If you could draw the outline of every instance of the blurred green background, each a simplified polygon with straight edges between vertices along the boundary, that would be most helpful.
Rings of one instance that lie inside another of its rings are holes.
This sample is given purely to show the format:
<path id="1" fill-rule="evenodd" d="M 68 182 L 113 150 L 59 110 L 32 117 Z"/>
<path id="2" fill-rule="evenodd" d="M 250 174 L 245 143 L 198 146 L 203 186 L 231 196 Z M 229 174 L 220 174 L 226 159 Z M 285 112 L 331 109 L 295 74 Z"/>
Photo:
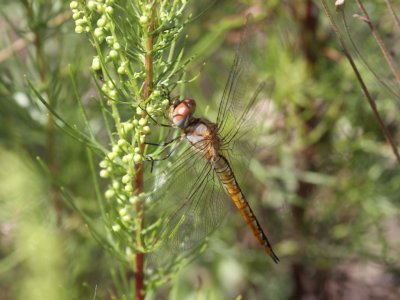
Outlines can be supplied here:
<path id="1" fill-rule="evenodd" d="M 398 164 L 379 127 L 340 48 L 319 2 L 309 1 L 218 0 L 209 7 L 210 2 L 193 1 L 187 9 L 198 17 L 186 27 L 188 56 L 198 54 L 189 67 L 189 73 L 196 74 L 206 61 L 201 77 L 185 91 L 200 102 L 200 107 L 217 108 L 238 39 L 238 24 L 242 24 L 247 12 L 257 16 L 250 48 L 252 76 L 262 80 L 271 76 L 276 82 L 270 101 L 266 132 L 259 140 L 260 150 L 250 165 L 251 179 L 242 184 L 249 187 L 249 201 L 267 232 L 281 261 L 279 265 L 274 265 L 259 247 L 235 209 L 210 241 L 207 252 L 181 272 L 175 280 L 147 298 L 152 299 L 321 299 L 400 299 L 400 218 L 400 176 Z M 79 214 L 64 202 L 58 190 L 52 186 L 37 157 L 47 165 L 52 175 L 76 197 L 79 206 L 95 219 L 100 218 L 85 146 L 49 124 L 49 115 L 26 84 L 25 77 L 36 83 L 36 87 L 71 124 L 81 125 L 71 87 L 70 69 L 78 82 L 78 88 L 92 125 L 101 127 L 99 111 L 92 98 L 97 93 L 89 69 L 94 52 L 84 36 L 75 34 L 68 1 L 7 1 L 3 0 L 0 5 L 0 150 L 0 299 L 110 299 L 115 288 L 110 271 L 118 264 L 93 238 Z M 399 137 L 399 97 L 387 92 L 369 72 L 365 77 L 383 115 L 384 122 L 398 143 Z M 388 25 L 390 15 L 383 1 L 364 1 L 392 48 L 396 49 L 399 28 Z M 379 57 L 368 30 L 359 22 L 350 27 L 366 58 L 372 58 L 371 66 L 380 74 L 391 73 L 383 64 L 378 63 Z M 398 93 L 399 85 L 393 84 L 393 90 Z"/>

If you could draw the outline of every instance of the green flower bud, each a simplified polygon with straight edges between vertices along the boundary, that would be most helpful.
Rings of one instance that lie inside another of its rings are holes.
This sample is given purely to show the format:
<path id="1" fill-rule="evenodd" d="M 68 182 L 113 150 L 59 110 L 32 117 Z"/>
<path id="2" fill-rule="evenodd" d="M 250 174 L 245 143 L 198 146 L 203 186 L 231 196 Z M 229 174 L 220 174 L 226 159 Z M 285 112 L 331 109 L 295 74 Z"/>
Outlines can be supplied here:
<path id="1" fill-rule="evenodd" d="M 125 74 L 126 73 L 126 69 L 125 66 L 119 66 L 117 70 L 117 73 L 121 75 Z M 116 50 L 111 50 L 114 51 Z"/>
<path id="2" fill-rule="evenodd" d="M 100 14 L 104 13 L 104 5 L 100 4 L 97 4 L 96 8 L 97 12 L 101 13 Z"/>
<path id="3" fill-rule="evenodd" d="M 100 168 L 104 168 L 103 169 L 108 167 L 108 161 L 104 160 L 102 160 L 99 164 Z"/>
<path id="4" fill-rule="evenodd" d="M 112 80 L 109 80 L 107 83 L 109 88 L 112 89 L 114 88 L 114 84 Z"/>
<path id="5" fill-rule="evenodd" d="M 127 215 L 121 216 L 121 217 L 123 221 L 128 222 L 132 219 L 131 218 L 129 214 L 125 214 Z"/>
<path id="6" fill-rule="evenodd" d="M 141 16 L 139 19 L 139 23 L 143 25 L 145 25 L 148 21 L 148 17 L 144 15 L 145 16 Z"/>
<path id="7" fill-rule="evenodd" d="M 96 29 L 95 27 L 94 33 L 95 37 L 100 38 L 101 36 L 102 38 L 104 33 L 102 28 L 97 27 Z"/>
<path id="8" fill-rule="evenodd" d="M 107 43 L 108 44 L 112 44 L 114 39 L 113 40 L 113 36 L 107 36 L 105 39 Z"/>
<path id="9" fill-rule="evenodd" d="M 107 94 L 109 92 L 109 88 L 107 84 L 103 84 L 101 88 L 102 91 Z"/>
<path id="10" fill-rule="evenodd" d="M 133 128 L 133 124 L 131 123 L 125 123 L 124 128 L 125 132 L 130 132 Z"/>
<path id="11" fill-rule="evenodd" d="M 133 204 L 138 203 L 136 202 L 140 199 L 136 196 L 131 196 L 129 199 L 129 203 Z"/>
<path id="12" fill-rule="evenodd" d="M 110 173 L 106 170 L 102 169 L 104 170 L 101 170 L 99 176 L 100 174 L 100 177 L 104 178 L 108 178 L 110 175 Z"/>
<path id="13" fill-rule="evenodd" d="M 119 232 L 121 228 L 122 227 L 118 224 L 114 224 L 112 227 L 112 230 L 115 232 Z"/>
<path id="14" fill-rule="evenodd" d="M 75 32 L 79 34 L 83 32 L 84 28 L 81 26 L 76 26 L 75 28 Z"/>
<path id="15" fill-rule="evenodd" d="M 111 98 L 115 98 L 117 95 L 117 91 L 114 89 L 113 89 L 108 92 L 110 93 L 108 93 Z"/>
<path id="16" fill-rule="evenodd" d="M 145 118 L 140 118 L 139 121 L 139 125 L 141 126 L 145 126 L 143 125 L 147 124 L 147 119 Z"/>
<path id="17" fill-rule="evenodd" d="M 98 27 L 104 27 L 104 26 L 106 23 L 106 19 L 102 17 L 98 19 L 96 23 Z"/>
<path id="18" fill-rule="evenodd" d="M 96 56 L 95 56 L 92 61 L 92 69 L 95 70 L 100 70 L 101 68 L 100 61 L 98 57 Z"/>
<path id="19" fill-rule="evenodd" d="M 106 6 L 105 11 L 107 14 L 112 14 L 113 12 L 113 7 L 109 6 Z"/>
<path id="20" fill-rule="evenodd" d="M 90 0 L 89 2 L 88 0 L 87 6 L 89 9 L 90 10 L 94 10 L 96 8 L 96 4 L 95 1 Z"/>
<path id="21" fill-rule="evenodd" d="M 123 176 L 121 180 L 124 184 L 126 184 L 131 181 L 131 176 L 127 174 Z"/>
<path id="22" fill-rule="evenodd" d="M 141 155 L 138 153 L 136 153 L 135 155 L 134 153 L 133 160 L 135 163 L 138 163 L 142 161 L 142 155 Z"/>
<path id="23" fill-rule="evenodd" d="M 113 145 L 112 150 L 113 152 L 118 153 L 120 150 L 119 146 L 117 145 Z"/>
<path id="24" fill-rule="evenodd" d="M 120 184 L 119 181 L 114 180 L 112 183 L 112 187 L 116 190 L 118 190 L 120 188 Z"/>
<path id="25" fill-rule="evenodd" d="M 70 4 L 70 8 L 73 9 L 77 9 L 78 7 L 78 2 L 76 1 L 72 1 Z"/>
<path id="26" fill-rule="evenodd" d="M 144 126 L 143 129 L 142 129 L 145 134 L 149 134 L 151 131 L 150 127 L 148 126 Z"/>
<path id="27" fill-rule="evenodd" d="M 119 211 L 119 215 L 121 216 L 125 216 L 127 213 L 127 209 L 125 206 L 123 209 L 122 207 Z"/>
<path id="28" fill-rule="evenodd" d="M 148 113 L 152 113 L 154 110 L 154 106 L 150 105 L 149 104 L 146 108 L 146 110 Z"/>
<path id="29" fill-rule="evenodd" d="M 127 192 L 132 192 L 133 190 L 133 188 L 131 184 L 127 184 L 126 186 L 125 184 L 124 190 Z"/>
<path id="30" fill-rule="evenodd" d="M 114 190 L 110 189 L 108 189 L 107 191 L 106 189 L 105 196 L 107 199 L 111 199 L 115 194 Z"/>
<path id="31" fill-rule="evenodd" d="M 124 163 L 128 163 L 132 160 L 133 156 L 132 154 L 126 154 L 128 155 L 124 155 L 122 158 L 122 160 Z"/>
<path id="32" fill-rule="evenodd" d="M 119 50 L 121 47 L 119 43 L 117 42 L 116 41 L 113 45 L 113 47 L 115 50 Z"/>
<path id="33" fill-rule="evenodd" d="M 111 161 L 118 155 L 114 152 L 110 152 L 107 154 L 107 158 Z"/>
<path id="34" fill-rule="evenodd" d="M 118 52 L 112 49 L 109 53 L 110 57 L 114 59 L 115 58 L 118 56 Z"/>
<path id="35" fill-rule="evenodd" d="M 86 24 L 86 20 L 85 20 L 82 18 L 78 19 L 75 21 L 76 26 L 81 26 Z"/>
<path id="36" fill-rule="evenodd" d="M 117 145 L 120 147 L 122 147 L 127 144 L 127 141 L 124 139 L 120 139 L 117 141 Z M 126 127 L 127 124 L 126 123 L 124 127 Z"/>

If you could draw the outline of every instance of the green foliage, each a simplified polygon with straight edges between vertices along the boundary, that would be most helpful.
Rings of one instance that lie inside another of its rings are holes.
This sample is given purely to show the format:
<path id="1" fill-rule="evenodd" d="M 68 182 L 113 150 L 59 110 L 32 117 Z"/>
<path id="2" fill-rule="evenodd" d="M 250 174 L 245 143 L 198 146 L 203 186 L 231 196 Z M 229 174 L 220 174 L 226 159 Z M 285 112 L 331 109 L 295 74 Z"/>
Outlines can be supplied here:
<path id="1" fill-rule="evenodd" d="M 25 38 L 25 46 L 13 55 L 0 51 L 0 254 L 0 299 L 133 299 L 135 294 L 134 277 L 134 258 L 137 253 L 144 253 L 146 257 L 172 256 L 165 248 L 158 249 L 157 236 L 166 216 L 151 203 L 145 203 L 151 189 L 135 195 L 133 181 L 142 162 L 148 171 L 152 164 L 148 159 L 162 158 L 174 144 L 163 148 L 144 145 L 144 140 L 162 144 L 178 134 L 159 125 L 165 123 L 170 96 L 188 96 L 197 100 L 199 113 L 213 120 L 246 13 L 254 13 L 254 36 L 249 40 L 251 83 L 273 78 L 276 82 L 274 93 L 261 99 L 268 107 L 268 118 L 255 120 L 266 128 L 257 140 L 259 147 L 241 183 L 255 212 L 271 238 L 281 263 L 274 267 L 258 246 L 235 209 L 208 242 L 183 257 L 174 257 L 165 269 L 146 270 L 147 299 L 167 298 L 172 299 L 280 299 L 310 297 L 333 299 L 336 293 L 328 287 L 337 286 L 350 295 L 355 291 L 376 298 L 378 286 L 389 291 L 399 271 L 398 247 L 399 187 L 398 165 L 360 89 L 351 67 L 343 56 L 327 19 L 316 7 L 308 14 L 307 6 L 311 1 L 217 1 L 163 1 L 154 18 L 152 93 L 145 97 L 147 72 L 144 57 L 148 54 L 149 24 L 152 19 L 152 5 L 141 1 L 75 1 L 71 2 L 21 1 L 3 1 L 0 6 L 6 34 L 1 36 L 0 49 L 6 49 L 18 38 Z M 356 8 L 346 0 L 347 27 L 330 2 L 330 10 L 347 42 L 359 48 L 351 52 L 391 134 L 398 137 L 398 85 L 383 59 L 368 27 L 358 18 L 352 18 Z M 389 35 L 394 25 L 385 1 L 363 1 L 389 48 L 395 50 L 397 31 Z M 141 226 L 141 215 L 136 208 L 138 201 L 149 216 Z M 155 163 L 153 173 L 144 176 L 156 177 L 160 164 Z M 368 267 L 377 271 L 372 276 Z M 356 274 L 358 268 L 365 277 Z"/>

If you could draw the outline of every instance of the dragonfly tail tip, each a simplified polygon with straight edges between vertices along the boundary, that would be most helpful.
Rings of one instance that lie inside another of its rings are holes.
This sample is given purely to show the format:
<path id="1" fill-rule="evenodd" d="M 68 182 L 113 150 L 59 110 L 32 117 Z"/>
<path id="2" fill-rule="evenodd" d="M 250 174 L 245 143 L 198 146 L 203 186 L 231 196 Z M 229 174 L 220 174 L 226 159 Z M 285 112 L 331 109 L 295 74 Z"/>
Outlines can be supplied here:
<path id="1" fill-rule="evenodd" d="M 280 261 L 279 257 L 276 255 L 272 249 L 267 249 L 270 251 L 267 251 L 268 254 L 277 265 Z"/>
<path id="2" fill-rule="evenodd" d="M 274 253 L 271 257 L 277 265 L 280 261 L 280 259 L 278 257 L 278 255 L 277 257 Z"/>

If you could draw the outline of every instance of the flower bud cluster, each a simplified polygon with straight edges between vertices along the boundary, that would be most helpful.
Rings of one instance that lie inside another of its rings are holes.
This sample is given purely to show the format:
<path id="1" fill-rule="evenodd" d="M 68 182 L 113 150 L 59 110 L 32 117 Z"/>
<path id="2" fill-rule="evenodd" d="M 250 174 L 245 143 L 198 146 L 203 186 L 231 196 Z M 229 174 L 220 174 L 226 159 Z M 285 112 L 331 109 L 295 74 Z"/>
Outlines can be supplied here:
<path id="1" fill-rule="evenodd" d="M 138 218 L 135 207 L 138 201 L 147 206 L 149 197 L 134 195 L 134 185 L 137 167 L 149 154 L 144 146 L 145 140 L 153 140 L 152 124 L 166 114 L 170 102 L 165 95 L 164 91 L 176 86 L 177 78 L 182 78 L 183 52 L 176 52 L 172 46 L 182 28 L 181 16 L 187 0 L 178 0 L 162 2 L 138 0 L 132 1 L 127 8 L 113 0 L 73 0 L 70 4 L 77 33 L 87 33 L 97 53 L 92 59 L 91 68 L 97 74 L 102 74 L 99 84 L 102 93 L 110 107 L 102 106 L 113 119 L 112 143 L 109 151 L 99 164 L 101 177 L 109 180 L 104 196 L 112 204 L 107 207 L 108 225 L 114 237 L 123 237 L 117 240 L 123 250 L 128 249 L 127 256 L 132 254 L 132 244 L 133 233 L 137 228 Z M 143 88 L 146 75 L 145 58 L 150 52 L 153 56 L 152 93 L 148 99 L 143 99 Z M 149 25 L 154 19 L 154 44 L 148 50 Z"/>
<path id="2" fill-rule="evenodd" d="M 108 80 L 104 82 L 101 88 L 103 93 L 111 100 L 115 100 L 117 96 L 116 82 L 115 82 L 112 80 Z"/>
<path id="3" fill-rule="evenodd" d="M 121 52 L 122 48 L 121 44 L 118 41 L 114 30 L 115 26 L 113 18 L 114 11 L 113 7 L 115 0 L 94 0 L 84 1 L 70 1 L 70 7 L 73 13 L 73 18 L 75 22 L 75 30 L 78 34 L 83 32 L 92 33 L 92 36 L 99 45 L 104 42 L 107 44 L 108 48 L 104 54 L 102 60 L 97 56 L 94 57 L 92 63 L 92 69 L 96 71 L 102 69 L 104 64 L 112 61 L 116 68 L 117 74 L 122 75 L 127 74 L 128 65 L 128 61 Z M 111 89 L 106 94 L 112 99 L 116 97 L 116 92 Z"/>
<path id="4" fill-rule="evenodd" d="M 140 147 L 134 146 L 125 139 L 121 138 L 113 144 L 111 150 L 99 164 L 100 168 L 100 177 L 105 178 L 109 178 L 110 182 L 108 188 L 105 192 L 105 198 L 113 202 L 113 207 L 115 208 L 118 215 L 118 223 L 112 225 L 112 230 L 115 232 L 119 232 L 124 227 L 128 228 L 133 226 L 135 215 L 135 205 L 141 197 L 133 195 L 133 185 L 135 174 L 135 170 L 134 165 L 142 161 L 142 156 Z M 134 128 L 133 122 L 125 122 L 120 125 L 127 134 Z M 135 126 L 139 126 L 139 121 L 137 121 Z"/>
<path id="5" fill-rule="evenodd" d="M 88 12 L 94 12 L 99 13 L 100 17 L 97 21 L 97 26 L 94 30 L 94 36 L 102 40 L 103 36 L 104 28 L 107 28 L 108 26 L 107 16 L 112 15 L 114 10 L 112 6 L 114 4 L 114 0 L 91 0 L 86 2 L 74 0 L 70 2 L 70 7 L 72 11 L 73 15 L 72 16 L 75 21 L 75 33 L 91 32 L 91 25 L 88 18 Z"/>

